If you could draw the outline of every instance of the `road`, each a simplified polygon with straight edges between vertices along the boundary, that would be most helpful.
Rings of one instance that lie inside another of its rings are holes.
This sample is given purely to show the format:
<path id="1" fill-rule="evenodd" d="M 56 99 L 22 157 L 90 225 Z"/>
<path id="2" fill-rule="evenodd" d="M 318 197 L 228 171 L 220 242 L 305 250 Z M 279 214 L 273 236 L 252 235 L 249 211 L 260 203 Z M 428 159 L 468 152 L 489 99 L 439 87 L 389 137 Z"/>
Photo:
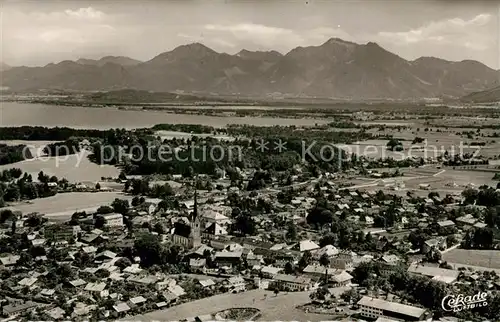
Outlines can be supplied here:
<path id="1" fill-rule="evenodd" d="M 329 315 L 308 313 L 296 308 L 298 306 L 310 302 L 309 292 L 299 292 L 279 293 L 276 297 L 273 292 L 258 289 L 236 294 L 226 293 L 195 301 L 186 303 L 163 310 L 159 310 L 138 316 L 125 318 L 126 321 L 149 321 L 153 320 L 170 321 L 178 321 L 184 319 L 212 313 L 231 308 L 251 307 L 259 309 L 262 314 L 259 319 L 265 321 L 276 321 L 280 320 L 285 321 L 321 321 L 329 319 Z"/>

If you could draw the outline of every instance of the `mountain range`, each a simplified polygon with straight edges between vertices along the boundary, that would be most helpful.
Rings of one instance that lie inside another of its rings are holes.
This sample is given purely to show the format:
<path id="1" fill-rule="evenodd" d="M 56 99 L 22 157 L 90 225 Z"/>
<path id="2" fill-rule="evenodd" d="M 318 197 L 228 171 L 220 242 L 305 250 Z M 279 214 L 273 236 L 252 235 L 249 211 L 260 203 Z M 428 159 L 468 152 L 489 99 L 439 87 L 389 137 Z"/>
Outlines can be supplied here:
<path id="1" fill-rule="evenodd" d="M 199 43 L 184 45 L 160 54 L 148 61 L 142 62 L 126 57 L 107 56 L 99 60 L 80 59 L 76 61 L 65 61 L 40 67 L 13 67 L 1 70 L 2 85 L 14 91 L 45 89 L 57 89 L 91 91 L 102 91 L 122 89 L 133 89 L 162 92 L 182 91 L 190 93 L 203 93 L 234 94 L 261 97 L 267 94 L 279 93 L 300 96 L 348 99 L 413 99 L 437 97 L 454 98 L 499 86 L 500 73 L 479 62 L 470 60 L 454 62 L 432 57 L 422 57 L 412 61 L 406 60 L 374 43 L 360 44 L 333 38 L 318 46 L 298 47 L 284 55 L 276 51 L 253 51 L 243 50 L 234 55 L 217 52 Z"/>

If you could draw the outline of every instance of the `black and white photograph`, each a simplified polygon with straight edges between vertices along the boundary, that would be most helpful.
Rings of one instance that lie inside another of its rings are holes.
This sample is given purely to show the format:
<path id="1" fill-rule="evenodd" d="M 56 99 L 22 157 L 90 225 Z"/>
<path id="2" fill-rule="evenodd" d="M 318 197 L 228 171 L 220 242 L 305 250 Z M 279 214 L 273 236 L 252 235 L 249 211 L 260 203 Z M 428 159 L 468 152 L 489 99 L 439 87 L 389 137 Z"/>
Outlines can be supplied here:
<path id="1" fill-rule="evenodd" d="M 43 0 L 0 0 L 0 321 L 171 321 L 194 322 L 224 321 L 377 322 L 430 321 L 499 321 L 500 312 L 500 0 Z"/>

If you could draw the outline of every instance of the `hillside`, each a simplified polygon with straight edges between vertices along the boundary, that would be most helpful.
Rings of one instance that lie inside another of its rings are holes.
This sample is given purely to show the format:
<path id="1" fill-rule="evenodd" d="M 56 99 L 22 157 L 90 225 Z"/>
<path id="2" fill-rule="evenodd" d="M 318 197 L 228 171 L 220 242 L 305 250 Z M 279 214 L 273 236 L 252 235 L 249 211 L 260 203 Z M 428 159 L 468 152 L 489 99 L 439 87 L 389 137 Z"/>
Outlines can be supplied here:
<path id="1" fill-rule="evenodd" d="M 360 44 L 333 38 L 318 46 L 298 47 L 283 55 L 275 51 L 261 52 L 243 50 L 234 55 L 219 53 L 199 43 L 180 46 L 171 51 L 161 53 L 147 62 L 140 62 L 124 57 L 105 57 L 99 60 L 66 61 L 41 67 L 17 67 L 1 72 L 4 85 L 13 90 L 58 89 L 92 91 L 103 91 L 127 89 L 161 92 L 183 91 L 197 95 L 202 94 L 241 95 L 259 97 L 279 93 L 291 96 L 349 99 L 417 99 L 431 97 L 456 98 L 499 85 L 498 72 L 476 61 L 453 62 L 431 57 L 423 57 L 413 61 L 408 61 L 374 43 Z"/>
<path id="2" fill-rule="evenodd" d="M 2 62 L 0 62 L 0 71 L 5 71 L 11 68 L 12 67 Z"/>
<path id="3" fill-rule="evenodd" d="M 465 102 L 486 103 L 496 102 L 500 102 L 500 86 L 499 86 L 483 91 L 475 92 L 465 96 L 460 99 Z"/>

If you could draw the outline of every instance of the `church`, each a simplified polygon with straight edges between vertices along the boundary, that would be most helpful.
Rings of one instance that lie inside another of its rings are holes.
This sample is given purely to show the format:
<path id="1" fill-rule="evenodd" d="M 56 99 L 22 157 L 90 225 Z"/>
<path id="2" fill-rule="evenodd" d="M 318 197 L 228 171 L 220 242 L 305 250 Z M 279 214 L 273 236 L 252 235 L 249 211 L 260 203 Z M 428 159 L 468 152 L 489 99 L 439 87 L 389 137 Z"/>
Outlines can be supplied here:
<path id="1" fill-rule="evenodd" d="M 172 234 L 172 242 L 183 246 L 188 249 L 199 247 L 201 244 L 201 219 L 198 214 L 197 195 L 197 191 L 195 191 L 194 198 L 194 204 L 193 211 L 189 219 L 189 223 L 179 222 L 175 223 L 174 228 Z"/>

